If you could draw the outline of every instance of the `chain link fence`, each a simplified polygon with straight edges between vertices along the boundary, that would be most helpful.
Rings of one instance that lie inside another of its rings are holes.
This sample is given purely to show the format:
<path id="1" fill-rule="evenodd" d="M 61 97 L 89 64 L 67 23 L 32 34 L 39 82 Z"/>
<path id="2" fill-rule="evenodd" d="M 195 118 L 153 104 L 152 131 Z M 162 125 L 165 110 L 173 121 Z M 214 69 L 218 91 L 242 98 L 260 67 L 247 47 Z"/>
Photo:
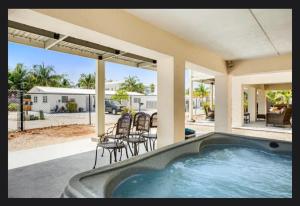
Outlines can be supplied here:
<path id="1" fill-rule="evenodd" d="M 8 90 L 8 131 L 21 131 L 29 129 L 75 124 L 84 124 L 95 125 L 96 120 L 95 107 L 95 95 L 91 94 L 63 94 L 41 93 L 32 93 L 28 94 L 18 90 Z"/>

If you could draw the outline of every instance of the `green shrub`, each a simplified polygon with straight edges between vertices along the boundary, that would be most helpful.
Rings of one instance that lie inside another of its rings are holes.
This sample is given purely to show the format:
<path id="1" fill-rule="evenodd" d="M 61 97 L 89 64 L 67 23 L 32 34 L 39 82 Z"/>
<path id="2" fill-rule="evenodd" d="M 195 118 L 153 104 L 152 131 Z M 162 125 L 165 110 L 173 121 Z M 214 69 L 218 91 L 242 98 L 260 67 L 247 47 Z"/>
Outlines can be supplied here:
<path id="1" fill-rule="evenodd" d="M 75 102 L 68 102 L 66 105 L 68 112 L 77 112 L 77 103 Z"/>
<path id="2" fill-rule="evenodd" d="M 19 104 L 15 103 L 9 103 L 8 107 L 8 111 L 17 111 L 19 106 Z"/>
<path id="3" fill-rule="evenodd" d="M 39 120 L 39 117 L 34 115 L 30 115 L 30 120 Z"/>
<path id="4" fill-rule="evenodd" d="M 41 120 L 45 120 L 43 110 L 40 110 L 39 113 L 39 117 L 40 115 L 39 119 Z"/>
<path id="5" fill-rule="evenodd" d="M 122 115 L 126 113 L 130 113 L 133 117 L 135 115 L 136 111 L 133 109 L 127 108 L 129 107 L 124 107 L 121 112 L 121 116 Z"/>

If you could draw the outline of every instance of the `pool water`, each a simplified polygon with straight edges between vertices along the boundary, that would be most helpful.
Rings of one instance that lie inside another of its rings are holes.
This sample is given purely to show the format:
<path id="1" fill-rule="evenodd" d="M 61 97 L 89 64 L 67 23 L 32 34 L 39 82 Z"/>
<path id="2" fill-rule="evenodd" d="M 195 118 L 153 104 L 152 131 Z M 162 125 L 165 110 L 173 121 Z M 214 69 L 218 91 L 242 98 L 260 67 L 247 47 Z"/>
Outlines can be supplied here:
<path id="1" fill-rule="evenodd" d="M 204 148 L 197 155 L 188 155 L 177 159 L 171 163 L 163 170 L 151 171 L 145 171 L 129 177 L 119 184 L 113 192 L 112 197 L 128 197 L 132 198 L 145 197 L 155 197 L 159 198 L 168 197 L 175 197 L 194 198 L 198 197 L 209 198 L 257 198 L 261 197 L 274 198 L 292 198 L 292 159 L 291 155 L 276 154 L 266 151 L 243 147 L 210 145 Z"/>

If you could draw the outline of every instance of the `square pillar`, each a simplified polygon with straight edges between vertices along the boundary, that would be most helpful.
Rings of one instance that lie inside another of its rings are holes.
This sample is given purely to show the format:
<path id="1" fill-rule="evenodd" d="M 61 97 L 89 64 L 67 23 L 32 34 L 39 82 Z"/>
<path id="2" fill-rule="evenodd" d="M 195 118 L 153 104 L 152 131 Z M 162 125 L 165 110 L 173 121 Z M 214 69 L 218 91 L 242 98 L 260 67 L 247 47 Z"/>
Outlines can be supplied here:
<path id="1" fill-rule="evenodd" d="M 166 58 L 157 61 L 157 81 L 158 101 L 157 105 L 158 115 L 158 126 L 157 133 L 158 137 L 157 142 L 158 147 L 162 147 L 185 139 L 184 131 L 185 125 L 185 94 L 184 89 L 185 87 L 184 82 L 185 66 L 184 61 L 177 61 L 172 58 Z"/>
<path id="2" fill-rule="evenodd" d="M 188 121 L 191 122 L 195 122 L 195 120 L 193 118 L 193 84 L 192 75 L 192 71 L 190 68 L 189 73 L 189 117 Z"/>
<path id="3" fill-rule="evenodd" d="M 250 114 L 250 121 L 254 122 L 255 120 L 256 122 L 256 109 L 257 111 L 256 104 L 256 88 L 254 87 L 249 86 L 248 89 L 248 111 Z"/>
<path id="4" fill-rule="evenodd" d="M 96 131 L 97 137 L 105 132 L 105 62 L 103 61 L 97 60 L 96 77 L 95 83 L 96 97 Z"/>
<path id="5" fill-rule="evenodd" d="M 218 132 L 231 132 L 232 126 L 232 121 L 231 114 L 232 116 L 231 103 L 231 75 L 218 75 L 216 76 L 215 77 L 215 131 Z"/>

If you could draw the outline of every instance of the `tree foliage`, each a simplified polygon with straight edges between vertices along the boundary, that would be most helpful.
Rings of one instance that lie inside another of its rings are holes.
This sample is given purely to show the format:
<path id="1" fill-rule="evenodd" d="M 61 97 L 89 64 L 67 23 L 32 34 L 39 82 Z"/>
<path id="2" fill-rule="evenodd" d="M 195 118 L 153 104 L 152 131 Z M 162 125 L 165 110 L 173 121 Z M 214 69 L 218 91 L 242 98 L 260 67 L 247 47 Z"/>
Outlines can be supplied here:
<path id="1" fill-rule="evenodd" d="M 119 89 L 119 91 L 118 89 L 114 95 L 112 95 L 111 99 L 114 100 L 115 100 L 121 103 L 122 100 L 128 100 L 129 98 L 129 97 L 126 91 L 122 89 Z"/>
<path id="2" fill-rule="evenodd" d="M 31 89 L 32 87 L 37 86 L 41 86 L 64 87 L 72 87 L 71 83 L 67 78 L 65 74 L 58 75 L 55 71 L 53 66 L 45 66 L 44 63 L 43 63 L 39 65 L 33 65 L 32 69 L 27 69 L 22 63 L 18 63 L 15 68 L 11 71 L 8 71 L 8 88 L 12 90 L 22 90 L 27 91 Z"/>
<path id="3" fill-rule="evenodd" d="M 143 95 L 145 91 L 145 87 L 139 80 L 136 76 L 127 76 L 129 77 L 125 78 L 125 81 L 121 84 L 120 89 L 123 90 L 130 92 L 134 92 L 143 93 Z"/>
<path id="4" fill-rule="evenodd" d="M 35 79 L 35 84 L 39 86 L 46 86 L 59 87 L 61 83 L 61 81 L 64 75 L 60 75 L 56 74 L 56 73 L 53 66 L 45 66 L 43 62 L 42 64 L 33 65 L 33 67 L 32 71 L 29 72 L 29 75 L 32 75 Z"/>
<path id="5" fill-rule="evenodd" d="M 292 91 L 290 90 L 271 90 L 266 93 L 266 94 L 267 99 L 274 105 L 279 104 L 290 104 L 290 102 L 292 98 Z"/>
<path id="6" fill-rule="evenodd" d="M 193 92 L 193 96 L 196 98 L 201 98 L 201 99 L 203 103 L 203 99 L 208 96 L 209 96 L 209 92 L 208 89 L 204 86 L 205 85 L 201 83 Z"/>
<path id="7" fill-rule="evenodd" d="M 90 74 L 81 74 L 81 75 L 78 81 L 77 86 L 81 87 L 79 88 L 90 89 L 95 89 L 95 72 L 94 74 L 88 73 Z"/>
<path id="8" fill-rule="evenodd" d="M 152 84 L 150 84 L 150 90 L 152 94 L 155 90 L 155 86 L 152 82 Z"/>

